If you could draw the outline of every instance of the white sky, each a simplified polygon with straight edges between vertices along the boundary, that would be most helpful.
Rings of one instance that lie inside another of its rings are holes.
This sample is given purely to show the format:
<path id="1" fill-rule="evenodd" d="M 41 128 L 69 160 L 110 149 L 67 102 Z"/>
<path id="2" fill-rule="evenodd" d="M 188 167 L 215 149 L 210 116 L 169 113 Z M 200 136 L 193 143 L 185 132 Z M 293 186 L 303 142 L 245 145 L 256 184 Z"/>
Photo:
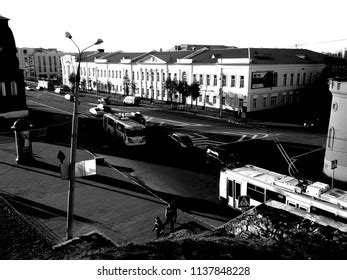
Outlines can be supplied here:
<path id="1" fill-rule="evenodd" d="M 65 36 L 65 31 L 69 31 L 81 49 L 92 44 L 99 38 L 103 39 L 104 43 L 98 47 L 103 48 L 107 51 L 137 51 L 166 50 L 178 44 L 218 44 L 242 47 L 271 47 L 275 48 L 292 47 L 296 44 L 304 44 L 299 47 L 320 51 L 329 51 L 334 52 L 347 47 L 346 22 L 347 24 L 347 0 L 287 0 L 210 0 L 101 0 L 3 0 L 0 6 L 0 14 L 10 19 L 9 26 L 13 31 L 17 47 L 32 47 L 55 48 L 62 51 L 76 51 L 75 46 Z M 343 41 L 331 43 L 316 43 L 343 39 Z"/>

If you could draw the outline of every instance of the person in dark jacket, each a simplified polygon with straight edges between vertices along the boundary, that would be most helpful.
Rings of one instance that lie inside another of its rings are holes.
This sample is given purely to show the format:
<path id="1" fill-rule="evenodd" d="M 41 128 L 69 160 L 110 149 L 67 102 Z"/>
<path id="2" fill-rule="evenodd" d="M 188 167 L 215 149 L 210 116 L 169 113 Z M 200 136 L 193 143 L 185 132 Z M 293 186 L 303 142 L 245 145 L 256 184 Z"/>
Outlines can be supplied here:
<path id="1" fill-rule="evenodd" d="M 165 228 L 165 225 L 170 224 L 171 229 L 173 232 L 174 228 L 174 225 L 175 213 L 177 213 L 172 205 L 172 204 L 169 203 L 167 209 L 166 207 L 165 214 L 166 220 L 163 225 Z M 177 214 L 176 215 L 177 217 Z"/>
<path id="2" fill-rule="evenodd" d="M 155 220 L 155 221 L 152 231 L 155 231 L 157 236 L 157 238 L 159 238 L 161 233 L 164 228 L 163 224 L 159 216 L 157 216 Z"/>

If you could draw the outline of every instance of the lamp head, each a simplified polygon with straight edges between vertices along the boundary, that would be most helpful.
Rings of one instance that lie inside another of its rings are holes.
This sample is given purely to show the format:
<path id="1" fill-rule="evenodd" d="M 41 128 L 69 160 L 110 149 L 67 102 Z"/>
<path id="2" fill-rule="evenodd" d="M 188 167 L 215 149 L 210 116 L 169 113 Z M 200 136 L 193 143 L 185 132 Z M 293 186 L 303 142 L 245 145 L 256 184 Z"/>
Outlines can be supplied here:
<path id="1" fill-rule="evenodd" d="M 72 36 L 69 32 L 65 32 L 65 37 L 69 38 L 67 39 L 72 39 Z"/>
<path id="2" fill-rule="evenodd" d="M 96 43 L 95 44 L 95 45 L 99 45 L 99 44 L 103 43 L 103 40 L 101 39 L 97 39 Z"/>

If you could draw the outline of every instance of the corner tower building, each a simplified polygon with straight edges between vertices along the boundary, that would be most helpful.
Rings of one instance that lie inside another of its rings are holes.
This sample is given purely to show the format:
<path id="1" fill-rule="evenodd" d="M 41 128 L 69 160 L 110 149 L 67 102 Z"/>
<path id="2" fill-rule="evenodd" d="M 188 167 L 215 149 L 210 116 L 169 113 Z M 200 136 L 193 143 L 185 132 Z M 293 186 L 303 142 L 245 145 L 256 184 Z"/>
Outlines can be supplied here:
<path id="1" fill-rule="evenodd" d="M 323 171 L 327 176 L 332 177 L 334 171 L 334 178 L 343 182 L 347 182 L 347 77 L 329 79 L 329 88 L 332 94 L 332 101 L 329 125 L 324 162 L 324 167 Z M 337 166 L 334 170 L 333 162 L 337 160 Z"/>

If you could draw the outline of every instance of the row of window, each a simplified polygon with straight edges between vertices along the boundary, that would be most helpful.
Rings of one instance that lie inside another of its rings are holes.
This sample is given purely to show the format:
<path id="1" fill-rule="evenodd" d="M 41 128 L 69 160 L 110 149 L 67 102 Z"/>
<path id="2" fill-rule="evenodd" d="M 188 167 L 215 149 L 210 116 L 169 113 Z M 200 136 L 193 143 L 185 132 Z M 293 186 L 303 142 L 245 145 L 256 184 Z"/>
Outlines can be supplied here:
<path id="1" fill-rule="evenodd" d="M 10 84 L 9 90 L 7 90 L 7 84 L 5 82 L 1 81 L 0 82 L 0 96 L 6 96 L 8 95 L 8 91 L 11 95 L 18 95 L 17 84 L 15 81 L 11 81 Z"/>
<path id="2" fill-rule="evenodd" d="M 282 100 L 281 98 L 280 100 L 278 96 L 271 96 L 270 99 L 270 106 L 275 106 L 280 105 L 279 100 L 282 104 L 293 103 L 294 101 L 294 97 L 292 94 L 288 95 L 286 94 L 282 96 Z M 262 107 L 267 107 L 268 99 L 268 97 L 263 97 L 261 102 L 261 105 L 259 101 L 258 102 L 258 98 L 253 98 L 252 103 L 253 110 L 254 109 L 259 108 L 259 106 L 262 105 Z"/>

